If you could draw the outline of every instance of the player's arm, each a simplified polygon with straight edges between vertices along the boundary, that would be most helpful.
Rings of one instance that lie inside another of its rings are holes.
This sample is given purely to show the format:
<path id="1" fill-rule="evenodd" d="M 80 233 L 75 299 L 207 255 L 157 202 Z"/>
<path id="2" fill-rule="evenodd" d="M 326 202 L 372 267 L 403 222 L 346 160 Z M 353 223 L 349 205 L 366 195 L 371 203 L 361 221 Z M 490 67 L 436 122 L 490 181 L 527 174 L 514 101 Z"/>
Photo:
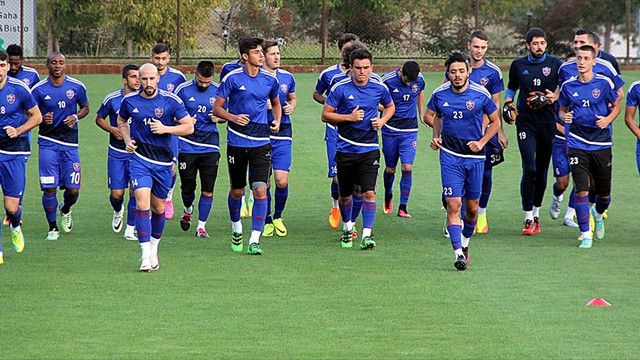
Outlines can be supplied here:
<path id="1" fill-rule="evenodd" d="M 639 139 L 640 139 L 640 128 L 638 125 L 634 120 L 637 108 L 636 106 L 628 106 L 627 104 L 625 111 L 625 123 L 626 125 L 635 136 Z"/>
<path id="2" fill-rule="evenodd" d="M 418 94 L 417 101 L 417 107 L 419 118 L 422 120 L 424 117 L 425 112 L 424 109 L 425 109 L 424 91 L 420 91 Z"/>
<path id="3" fill-rule="evenodd" d="M 297 106 L 297 99 L 296 94 L 295 92 L 292 92 L 288 93 L 286 102 L 284 107 L 282 107 L 282 112 L 283 110 L 284 115 L 291 115 L 295 110 Z"/>
<path id="4" fill-rule="evenodd" d="M 320 104 L 324 104 L 326 100 L 326 98 L 322 95 L 316 90 L 315 90 L 313 94 L 313 99 Z"/>
<path id="5" fill-rule="evenodd" d="M 325 103 L 323 108 L 322 115 L 322 122 L 332 123 L 353 122 L 362 120 L 364 117 L 364 110 L 360 110 L 358 105 L 355 107 L 350 114 L 337 114 L 336 111 L 337 109 Z"/>
<path id="6" fill-rule="evenodd" d="M 22 134 L 27 132 L 37 126 L 42 122 L 42 115 L 37 104 L 31 108 L 25 111 L 27 120 L 26 119 L 25 123 L 15 128 L 11 126 L 6 126 L 3 128 L 7 134 L 11 138 L 15 138 Z"/>
<path id="7" fill-rule="evenodd" d="M 382 113 L 380 117 L 371 119 L 372 127 L 376 130 L 380 130 L 393 115 L 395 112 L 395 105 L 393 101 L 390 101 L 388 104 L 383 107 Z"/>
<path id="8" fill-rule="evenodd" d="M 563 127 L 560 123 L 556 122 L 556 130 L 566 136 L 564 126 Z"/>
<path id="9" fill-rule="evenodd" d="M 89 104 L 88 100 L 85 104 L 81 105 L 80 106 L 80 110 L 75 114 L 70 115 L 66 117 L 63 121 L 63 123 L 71 128 L 73 128 L 78 120 L 79 120 L 87 116 L 90 110 L 89 108 Z"/>
<path id="10" fill-rule="evenodd" d="M 275 97 L 270 99 L 272 115 L 273 115 L 274 119 L 271 125 L 270 124 L 270 129 L 272 133 L 277 133 L 279 130 L 282 114 L 282 107 L 280 103 L 279 96 L 275 96 Z"/>
<path id="11" fill-rule="evenodd" d="M 233 122 L 239 125 L 244 126 L 249 123 L 250 120 L 248 114 L 244 114 L 236 115 L 229 112 L 225 109 L 223 107 L 226 101 L 223 97 L 217 96 L 214 106 L 212 111 L 214 116 L 221 118 L 227 121 Z"/>
<path id="12" fill-rule="evenodd" d="M 569 107 L 561 106 L 559 107 L 558 118 L 565 123 L 571 123 L 573 118 L 573 111 L 569 111 Z"/>
<path id="13" fill-rule="evenodd" d="M 621 111 L 621 107 L 620 103 L 622 96 L 618 94 L 618 97 L 612 105 L 612 109 L 610 113 L 606 116 L 595 115 L 597 119 L 595 124 L 602 129 L 606 127 L 617 118 Z M 617 89 L 621 91 L 621 89 Z"/>
<path id="14" fill-rule="evenodd" d="M 113 135 L 118 139 L 120 140 L 122 139 L 122 135 L 120 132 L 118 127 L 111 126 L 106 120 L 99 115 L 96 115 L 95 124 L 105 131 Z"/>
<path id="15" fill-rule="evenodd" d="M 439 150 L 442 146 L 441 132 L 442 126 L 442 120 L 441 115 L 432 110 L 427 107 L 424 117 L 425 121 L 430 124 L 433 129 L 432 135 L 432 139 L 430 143 L 430 147 L 434 150 Z"/>
<path id="16" fill-rule="evenodd" d="M 126 145 L 126 152 L 133 153 L 137 147 L 134 140 L 131 139 L 130 134 L 130 130 L 128 120 L 123 118 L 118 114 L 117 125 L 118 123 L 118 128 Z"/>
<path id="17" fill-rule="evenodd" d="M 194 130 L 193 118 L 189 115 L 177 120 L 178 125 L 172 126 L 168 126 L 164 125 L 161 121 L 157 120 L 150 122 L 150 128 L 153 134 L 169 134 L 177 136 L 183 136 L 192 134 Z"/>
<path id="18" fill-rule="evenodd" d="M 502 112 L 498 111 L 498 117 L 500 121 L 500 128 L 498 132 L 498 141 L 500 145 L 505 150 L 508 146 L 509 141 L 504 131 Z M 492 99 L 498 110 L 502 108 L 500 102 L 500 92 L 497 93 L 493 94 L 492 95 Z"/>
<path id="19" fill-rule="evenodd" d="M 498 116 L 498 109 L 491 114 L 488 115 L 489 123 L 490 125 L 484 135 L 480 140 L 467 142 L 467 144 L 473 152 L 477 152 L 481 150 L 492 137 L 496 135 L 499 131 L 501 126 L 501 122 Z"/>

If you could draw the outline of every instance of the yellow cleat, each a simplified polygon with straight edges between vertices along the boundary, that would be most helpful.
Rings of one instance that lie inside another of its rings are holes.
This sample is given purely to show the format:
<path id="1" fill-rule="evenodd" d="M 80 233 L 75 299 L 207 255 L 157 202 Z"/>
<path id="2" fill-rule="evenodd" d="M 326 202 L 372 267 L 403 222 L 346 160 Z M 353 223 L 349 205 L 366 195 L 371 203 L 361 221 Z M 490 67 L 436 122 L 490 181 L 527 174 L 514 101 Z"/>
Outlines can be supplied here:
<path id="1" fill-rule="evenodd" d="M 332 229 L 337 229 L 340 224 L 341 218 L 340 209 L 336 207 L 331 209 L 331 213 L 329 217 L 329 223 Z"/>
<path id="2" fill-rule="evenodd" d="M 603 218 L 605 221 L 608 217 L 608 208 L 603 214 Z"/>
<path id="3" fill-rule="evenodd" d="M 275 227 L 273 223 L 265 223 L 264 226 L 262 234 L 262 236 L 267 237 L 272 237 L 274 233 Z"/>
<path id="4" fill-rule="evenodd" d="M 287 235 L 287 229 L 284 224 L 282 218 L 276 218 L 278 219 L 273 219 L 273 224 L 275 228 L 275 232 L 277 236 L 283 237 Z"/>
<path id="5" fill-rule="evenodd" d="M 3 256 L 3 252 L 1 250 L 0 253 L 0 265 L 3 264 L 4 264 Z"/>
<path id="6" fill-rule="evenodd" d="M 23 251 L 25 246 L 25 244 L 24 237 L 22 232 L 21 227 L 17 227 L 17 228 L 11 231 L 11 237 L 13 245 L 15 251 L 19 253 Z"/>
<path id="7" fill-rule="evenodd" d="M 488 225 L 487 218 L 486 214 L 484 215 L 478 215 L 477 223 L 476 228 L 475 230 L 479 233 L 488 233 Z"/>

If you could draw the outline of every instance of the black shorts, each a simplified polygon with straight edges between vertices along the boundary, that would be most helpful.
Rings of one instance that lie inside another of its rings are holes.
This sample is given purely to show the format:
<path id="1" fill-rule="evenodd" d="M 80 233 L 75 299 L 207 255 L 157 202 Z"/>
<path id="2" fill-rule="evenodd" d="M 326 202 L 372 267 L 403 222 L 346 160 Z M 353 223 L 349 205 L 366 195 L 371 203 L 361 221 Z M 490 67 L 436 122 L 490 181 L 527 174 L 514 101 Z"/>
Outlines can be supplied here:
<path id="1" fill-rule="evenodd" d="M 338 180 L 341 197 L 348 197 L 353 193 L 354 185 L 359 184 L 362 192 L 371 191 L 375 191 L 377 178 L 380 165 L 380 150 L 376 150 L 365 153 L 359 154 L 336 152 L 335 160 L 337 164 L 338 174 Z"/>
<path id="2" fill-rule="evenodd" d="M 184 153 L 180 152 L 178 156 L 178 166 L 180 177 L 182 182 L 195 182 L 198 171 L 200 176 L 202 191 L 207 192 L 213 192 L 218 170 L 220 156 L 220 152 L 198 153 Z"/>
<path id="3" fill-rule="evenodd" d="M 262 146 L 253 148 L 236 147 L 227 145 L 227 158 L 231 189 L 243 189 L 247 183 L 247 168 L 249 169 L 251 189 L 262 187 L 266 189 L 271 165 L 271 144 L 267 144 Z"/>
<path id="4" fill-rule="evenodd" d="M 589 191 L 589 184 L 590 174 L 593 178 L 597 196 L 604 197 L 609 196 L 611 191 L 612 167 L 612 153 L 611 148 L 589 151 L 569 147 L 568 152 L 570 166 L 576 192 Z"/>

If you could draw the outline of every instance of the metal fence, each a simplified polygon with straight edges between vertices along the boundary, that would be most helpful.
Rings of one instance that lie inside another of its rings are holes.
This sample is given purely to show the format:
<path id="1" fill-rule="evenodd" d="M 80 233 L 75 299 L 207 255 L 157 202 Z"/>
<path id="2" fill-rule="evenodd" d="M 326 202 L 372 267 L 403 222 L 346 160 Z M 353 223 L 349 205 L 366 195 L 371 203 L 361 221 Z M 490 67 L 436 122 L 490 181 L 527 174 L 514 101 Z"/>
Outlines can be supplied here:
<path id="1" fill-rule="evenodd" d="M 541 27 L 548 33 L 549 53 L 562 57 L 573 50 L 573 32 L 580 28 L 587 28 L 598 33 L 604 50 L 611 53 L 624 63 L 636 63 L 640 58 L 639 26 L 640 0 L 610 0 L 606 1 L 564 0 L 332 0 L 159 0 L 153 1 L 133 0 L 0 0 L 0 48 L 13 43 L 23 44 L 26 57 L 41 57 L 54 50 L 60 51 L 69 56 L 97 62 L 116 62 L 120 59 L 147 58 L 154 43 L 163 41 L 171 46 L 173 57 L 183 62 L 192 62 L 198 59 L 232 59 L 237 57 L 237 38 L 244 35 L 281 39 L 283 62 L 309 64 L 334 62 L 338 55 L 336 40 L 343 32 L 356 33 L 380 61 L 410 58 L 438 62 L 452 50 L 465 50 L 468 36 L 475 29 L 483 29 L 490 35 L 488 56 L 498 61 L 512 59 L 525 53 L 524 35 L 529 27 Z"/>

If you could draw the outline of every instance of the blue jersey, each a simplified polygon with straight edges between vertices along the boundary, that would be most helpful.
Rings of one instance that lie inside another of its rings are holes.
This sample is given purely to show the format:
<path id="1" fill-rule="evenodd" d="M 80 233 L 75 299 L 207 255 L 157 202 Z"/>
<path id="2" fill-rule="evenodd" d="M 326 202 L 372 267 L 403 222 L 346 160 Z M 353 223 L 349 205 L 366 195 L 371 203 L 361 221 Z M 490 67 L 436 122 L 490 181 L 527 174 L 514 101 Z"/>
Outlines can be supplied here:
<path id="1" fill-rule="evenodd" d="M 21 81 L 10 77 L 6 79 L 4 87 L 0 89 L 0 129 L 9 126 L 16 128 L 22 125 L 26 122 L 25 117 L 25 111 L 32 109 L 36 103 L 28 87 Z M 23 133 L 16 138 L 10 138 L 3 129 L 0 133 L 0 161 L 11 160 L 30 155 L 30 132 Z"/>
<path id="2" fill-rule="evenodd" d="M 295 81 L 292 74 L 282 69 L 276 69 L 276 75 L 279 84 L 279 88 L 278 92 L 281 106 L 284 107 L 290 93 L 295 93 Z M 272 139 L 287 140 L 291 140 L 292 136 L 291 120 L 289 115 L 285 115 L 283 111 L 279 131 L 280 132 L 270 135 Z M 274 119 L 272 111 L 268 111 L 268 121 L 271 123 Z"/>
<path id="3" fill-rule="evenodd" d="M 407 86 L 402 80 L 398 74 L 397 70 L 382 75 L 382 80 L 388 89 L 395 105 L 395 112 L 392 118 L 386 123 L 382 129 L 383 134 L 389 134 L 407 131 L 413 132 L 418 131 L 418 125 L 417 121 L 418 111 L 418 98 L 425 87 L 425 82 L 422 74 L 418 74 L 418 79 Z"/>
<path id="4" fill-rule="evenodd" d="M 234 70 L 242 67 L 241 60 L 235 60 L 226 63 L 223 65 L 220 74 L 220 82 L 222 81 L 227 74 Z"/>
<path id="5" fill-rule="evenodd" d="M 588 83 L 582 83 L 576 78 L 571 78 L 562 84 L 558 101 L 559 105 L 567 108 L 573 112 L 573 121 L 564 128 L 567 135 L 567 147 L 585 150 L 601 150 L 612 146 L 612 128 L 610 123 L 606 128 L 601 129 L 595 124 L 597 120 L 596 115 L 606 116 L 612 113 L 608 105 L 614 103 L 618 96 L 615 90 L 615 86 L 609 78 L 597 73 Z"/>
<path id="6" fill-rule="evenodd" d="M 227 100 L 229 112 L 236 115 L 248 114 L 250 121 L 245 127 L 229 121 L 227 129 L 227 144 L 231 146 L 249 148 L 262 146 L 270 143 L 270 131 L 267 116 L 267 104 L 270 99 L 277 99 L 279 90 L 278 81 L 275 75 L 261 68 L 255 77 L 249 76 L 244 66 L 231 72 L 223 79 L 217 96 Z"/>
<path id="7" fill-rule="evenodd" d="M 357 154 L 369 152 L 379 148 L 378 139 L 378 132 L 371 126 L 371 119 L 378 118 L 378 105 L 382 103 L 385 107 L 392 103 L 392 99 L 386 86 L 381 82 L 370 77 L 368 81 L 365 85 L 359 86 L 354 83 L 352 77 L 348 77 L 334 85 L 325 103 L 336 109 L 336 114 L 350 114 L 358 105 L 360 110 L 364 110 L 364 119 L 354 122 L 342 122 L 337 124 L 338 136 L 337 147 L 337 151 L 344 153 L 353 153 Z"/>
<path id="8" fill-rule="evenodd" d="M 338 74 L 344 72 L 340 68 L 340 64 L 336 64 L 327 68 L 323 71 L 319 75 L 315 89 L 320 95 L 324 95 L 331 87 L 331 81 L 334 76 Z"/>
<path id="9" fill-rule="evenodd" d="M 161 75 L 158 84 L 158 89 L 165 90 L 173 93 L 175 89 L 181 84 L 186 81 L 186 78 L 182 72 L 176 69 L 171 68 L 167 65 L 167 72 L 163 75 Z"/>
<path id="10" fill-rule="evenodd" d="M 179 136 L 179 151 L 182 153 L 202 153 L 219 152 L 219 134 L 216 123 L 211 122 L 210 114 L 216 99 L 219 85 L 215 83 L 211 83 L 205 91 L 200 91 L 194 79 L 180 84 L 175 92 L 180 99 L 184 102 L 186 109 L 190 116 L 196 117 L 196 122 L 194 126 L 194 132 L 188 136 Z"/>
<path id="11" fill-rule="evenodd" d="M 117 121 L 121 103 L 124 96 L 123 89 L 120 89 L 106 95 L 97 113 L 98 116 L 104 119 L 109 118 L 109 125 L 115 127 L 119 126 L 118 125 Z M 122 139 L 118 139 L 111 132 L 109 135 L 109 156 L 111 156 L 120 159 L 127 159 L 130 154 L 126 152 L 126 145 Z"/>
<path id="12" fill-rule="evenodd" d="M 123 119 L 129 119 L 130 131 L 130 138 L 135 141 L 137 147 L 134 154 L 141 159 L 153 164 L 171 166 L 173 157 L 172 142 L 173 135 L 167 134 L 152 134 L 150 124 L 151 120 L 159 120 L 166 126 L 175 126 L 174 118 L 178 120 L 189 116 L 181 99 L 174 94 L 160 89 L 154 98 L 150 99 L 146 99 L 138 92 L 128 94 L 123 98 L 120 109 L 119 114 Z"/>
<path id="13" fill-rule="evenodd" d="M 446 82 L 435 89 L 429 102 L 427 108 L 442 116 L 442 127 L 441 133 L 442 143 L 442 150 L 460 158 L 470 158 L 484 161 L 486 157 L 484 150 L 473 152 L 466 143 L 470 141 L 479 141 L 483 136 L 484 132 L 482 126 L 484 114 L 490 115 L 498 110 L 490 94 L 482 85 L 469 81 L 467 89 L 461 93 L 457 93 L 452 90 L 450 82 Z"/>
<path id="14" fill-rule="evenodd" d="M 48 77 L 34 86 L 32 90 L 32 93 L 40 109 L 43 116 L 49 112 L 53 112 L 53 123 L 49 124 L 41 123 L 39 129 L 38 143 L 41 148 L 45 148 L 61 150 L 69 150 L 78 147 L 78 123 L 77 121 L 72 129 L 62 122 L 67 117 L 76 114 L 79 106 L 87 105 L 88 101 L 84 84 L 78 80 L 66 75 L 64 81 L 60 86 L 55 86 Z"/>
<path id="15" fill-rule="evenodd" d="M 627 97 L 626 106 L 635 107 L 639 107 L 640 105 L 640 81 L 636 81 L 630 85 L 627 95 Z M 637 142 L 638 146 L 640 146 L 640 139 L 638 139 Z"/>
<path id="16" fill-rule="evenodd" d="M 34 87 L 39 81 L 40 83 L 39 75 L 36 69 L 22 65 L 19 72 L 14 76 L 8 71 L 8 77 L 13 77 L 20 80 L 24 83 L 30 88 Z"/>
<path id="17" fill-rule="evenodd" d="M 614 84 L 616 90 L 624 86 L 625 82 L 618 73 L 610 62 L 600 58 L 596 58 L 596 63 L 593 68 L 593 73 L 603 75 L 609 78 Z M 579 74 L 575 58 L 562 64 L 559 70 L 559 77 L 558 75 L 559 84 L 561 85 L 572 77 L 578 78 Z"/>

